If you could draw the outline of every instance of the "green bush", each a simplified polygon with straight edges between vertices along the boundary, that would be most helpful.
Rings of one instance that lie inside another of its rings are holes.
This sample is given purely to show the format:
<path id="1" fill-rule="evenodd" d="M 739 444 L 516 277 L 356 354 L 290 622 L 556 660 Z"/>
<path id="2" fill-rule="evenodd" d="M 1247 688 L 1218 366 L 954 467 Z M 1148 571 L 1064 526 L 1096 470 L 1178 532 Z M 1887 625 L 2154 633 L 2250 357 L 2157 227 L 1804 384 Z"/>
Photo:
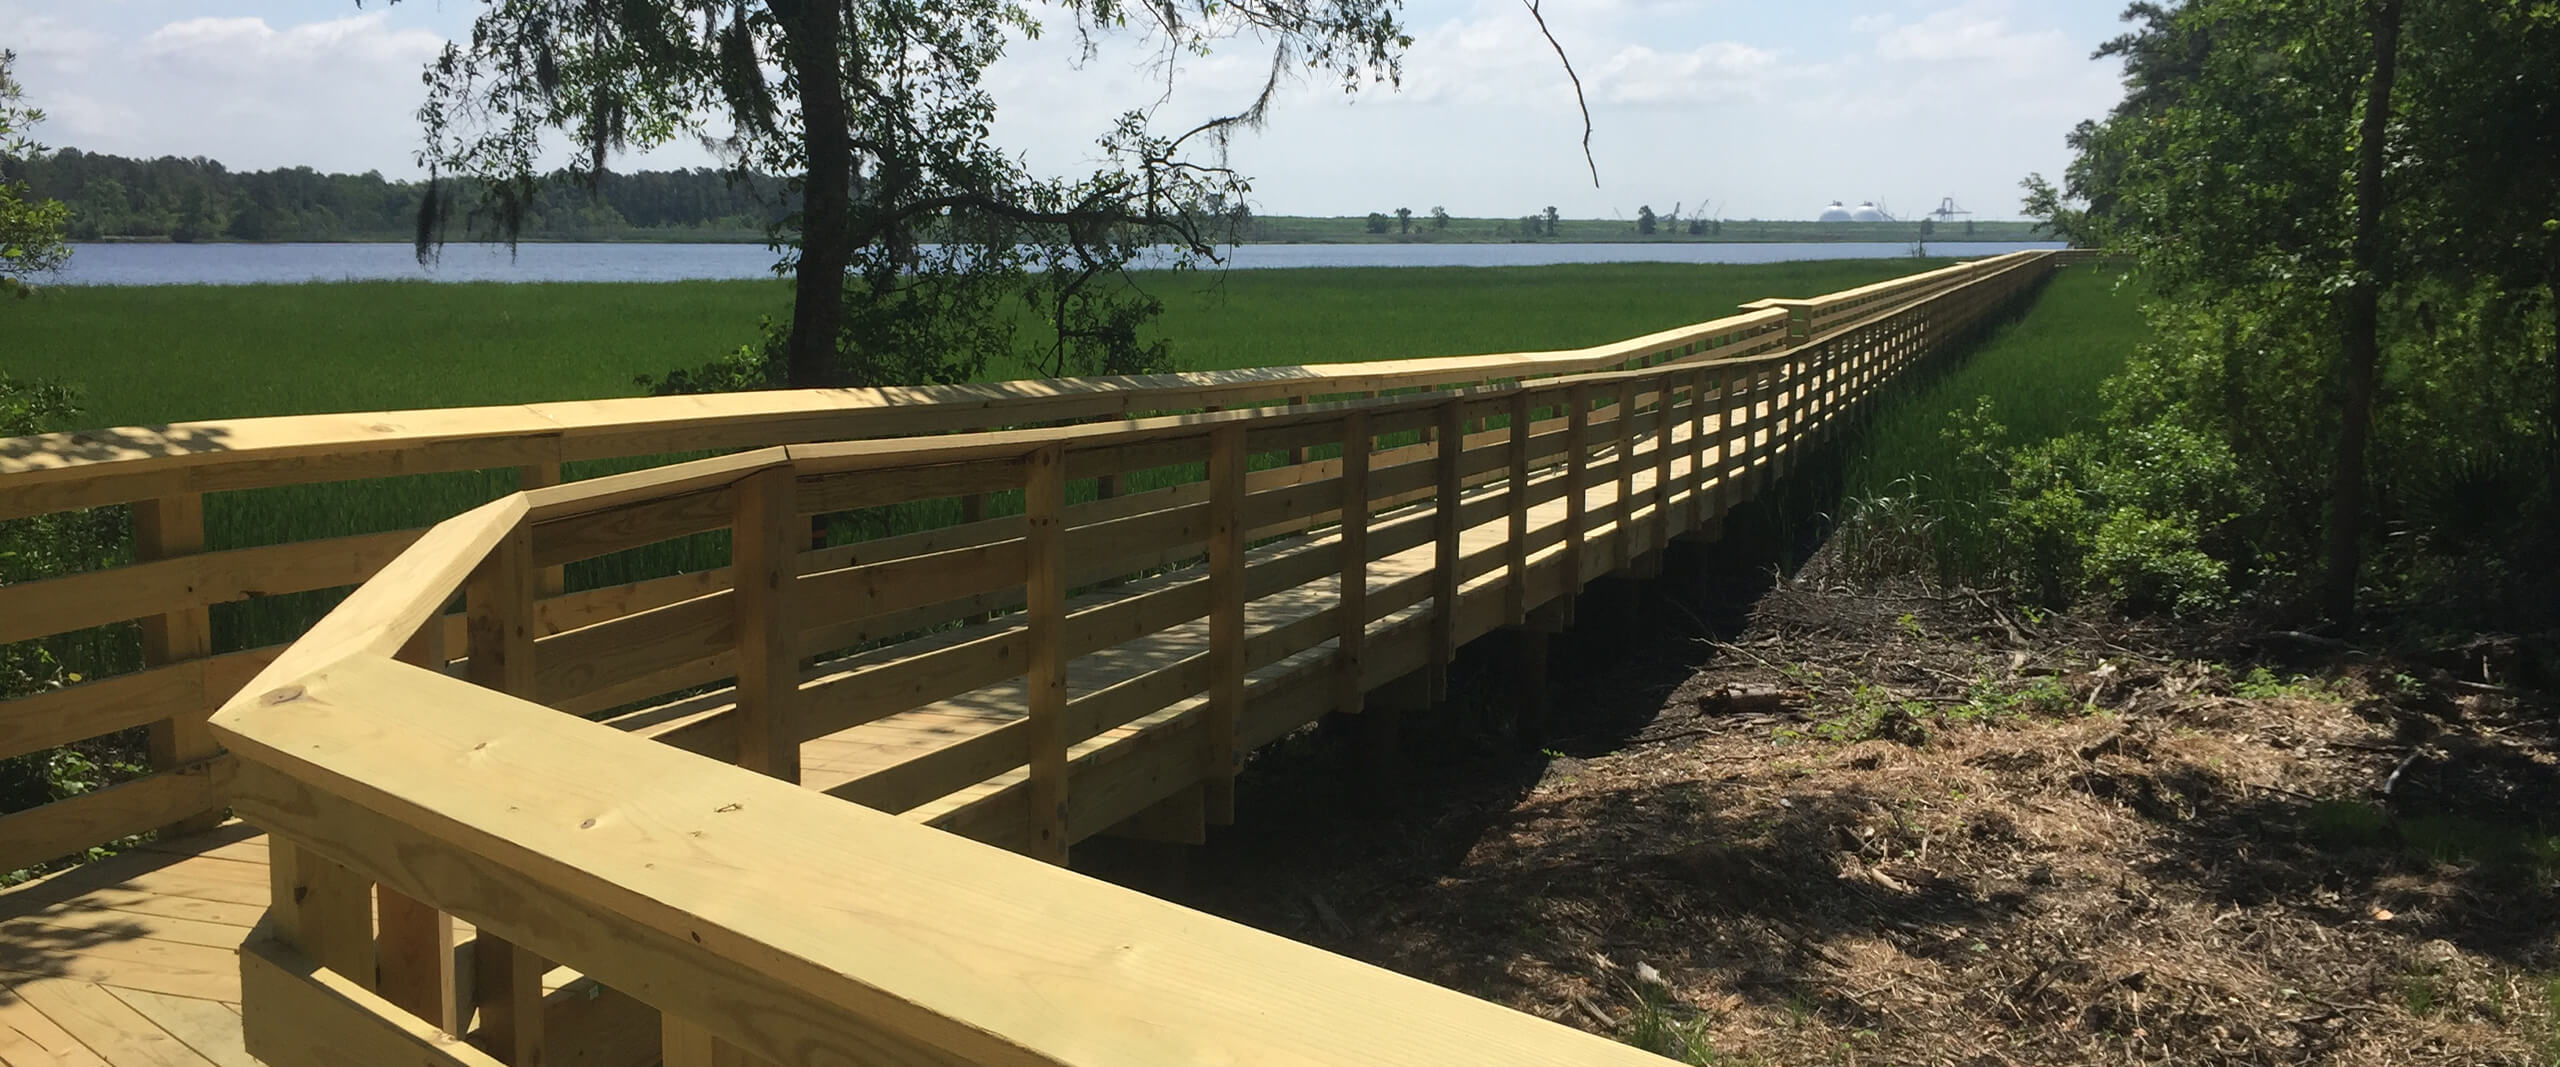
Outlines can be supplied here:
<path id="1" fill-rule="evenodd" d="M 94 569 L 117 561 L 126 551 L 125 534 L 129 527 L 124 508 L 102 508 L 0 521 L 0 583 L 17 583 Z M 13 811 L 72 796 L 106 784 L 108 771 L 128 771 L 139 756 L 138 738 L 117 736 L 77 748 L 33 753 L 0 760 L 0 811 Z M 91 659 L 68 648 L 72 645 L 108 645 L 117 660 L 131 655 L 127 633 L 92 633 L 0 644 L 0 699 L 14 698 L 82 681 L 82 675 L 65 663 Z M 0 438 L 55 431 L 75 424 L 79 410 L 73 390 L 55 381 L 19 379 L 0 372 Z"/>
<path id="2" fill-rule="evenodd" d="M 1991 473 L 1995 490 L 1981 504 L 1992 550 L 1975 566 L 2015 582 L 2049 604 L 2099 599 L 2127 611 L 2193 615 L 2226 607 L 2234 594 L 2230 559 L 2246 547 L 2232 532 L 2232 523 L 2255 506 L 2227 446 L 2195 430 L 2160 420 L 2128 427 L 2102 426 L 2012 448 L 1988 398 L 1947 431 L 1960 452 Z"/>

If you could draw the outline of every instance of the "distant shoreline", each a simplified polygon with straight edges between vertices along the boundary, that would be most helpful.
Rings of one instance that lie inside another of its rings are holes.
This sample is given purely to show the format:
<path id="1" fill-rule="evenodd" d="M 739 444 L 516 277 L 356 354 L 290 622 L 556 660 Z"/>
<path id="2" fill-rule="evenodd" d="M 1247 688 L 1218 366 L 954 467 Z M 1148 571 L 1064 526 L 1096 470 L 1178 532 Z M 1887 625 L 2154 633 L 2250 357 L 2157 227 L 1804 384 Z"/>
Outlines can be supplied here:
<path id="1" fill-rule="evenodd" d="M 1372 233 L 1366 217 L 1252 216 L 1238 245 L 1258 246 L 1519 244 L 1524 245 L 1627 245 L 1869 243 L 1915 244 L 2018 243 L 2053 239 L 2030 221 L 1987 221 L 1974 223 L 1970 234 L 1961 221 L 1935 225 L 1924 235 L 1919 221 L 1822 223 L 1808 220 L 1720 220 L 1703 223 L 1713 229 L 1696 235 L 1686 232 L 1689 221 L 1663 220 L 1658 233 L 1640 234 L 1634 222 L 1600 219 L 1558 219 L 1554 236 L 1524 234 L 1532 219 L 1450 218 L 1444 226 L 1422 216 L 1411 221 L 1409 232 L 1398 232 L 1390 220 L 1388 233 Z M 753 229 L 629 228 L 587 233 L 527 233 L 513 241 L 517 244 L 697 244 L 766 245 L 768 237 Z M 228 237 L 179 242 L 166 235 L 130 236 L 104 235 L 74 244 L 203 244 L 207 245 L 412 244 L 413 236 L 407 232 L 375 231 L 259 240 Z M 509 243 L 495 237 L 466 236 L 447 240 L 454 245 Z"/>

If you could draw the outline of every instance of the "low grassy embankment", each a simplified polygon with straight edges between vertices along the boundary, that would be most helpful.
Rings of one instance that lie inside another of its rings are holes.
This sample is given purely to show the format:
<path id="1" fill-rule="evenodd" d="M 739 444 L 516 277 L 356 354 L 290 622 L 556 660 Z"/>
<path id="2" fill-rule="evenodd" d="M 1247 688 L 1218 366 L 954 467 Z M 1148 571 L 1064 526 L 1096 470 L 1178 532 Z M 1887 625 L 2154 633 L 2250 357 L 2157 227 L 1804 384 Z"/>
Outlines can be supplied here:
<path id="1" fill-rule="evenodd" d="M 1385 233 L 1371 233 L 1366 216 L 1254 216 L 1243 238 L 1248 243 L 1307 243 L 1311 244 L 1577 242 L 1630 243 L 1906 242 L 1924 240 L 1920 219 L 1885 222 L 1818 222 L 1807 220 L 1726 220 L 1700 234 L 1689 234 L 1687 220 L 1662 219 L 1653 235 L 1641 234 L 1634 219 L 1559 219 L 1554 235 L 1530 234 L 1519 217 L 1455 217 L 1440 227 L 1425 213 L 1416 213 L 1408 230 L 1399 230 L 1390 210 Z M 1973 224 L 1970 234 L 1962 221 L 1932 227 L 1925 240 L 1932 244 L 1949 242 L 1960 255 L 1963 241 L 2012 242 L 2052 240 L 2033 222 L 1984 220 Z"/>
<path id="2" fill-rule="evenodd" d="M 107 426 L 304 413 L 499 404 L 634 395 L 633 376 L 697 365 L 756 336 L 757 318 L 787 312 L 788 289 L 772 281 L 655 284 L 474 284 L 356 283 L 239 287 L 57 288 L 5 309 L 10 344 L 0 350 L 0 372 L 63 378 L 82 390 L 86 425 Z M 1151 282 L 1168 304 L 1161 326 L 1182 368 L 1211 369 L 1584 346 L 1729 314 L 1744 300 L 1831 292 L 1945 263 L 1907 259 L 1736 266 L 1626 264 L 1490 269 L 1321 269 L 1154 276 Z M 513 488 L 514 474 L 503 469 L 216 494 L 208 499 L 208 544 L 218 549 L 423 526 Z M 217 607 L 217 648 L 251 647 L 292 638 L 339 595 L 319 592 Z M 573 590 L 718 564 L 726 558 L 721 538 L 709 537 L 573 565 L 568 578 Z M 132 660 L 132 636 L 119 630 L 66 641 L 56 649 L 78 671 L 107 671 Z M 864 517 L 837 536 L 875 536 L 934 517 L 888 513 Z M 573 479 L 649 463 L 652 459 L 571 465 Z"/>
<path id="3" fill-rule="evenodd" d="M 2048 440 L 2094 420 L 2102 407 L 2099 388 L 2152 333 L 2142 313 L 2143 288 L 2117 268 L 2095 265 L 2062 272 L 2019 316 L 1994 328 L 1975 349 L 1941 371 L 1887 394 L 1848 456 L 1844 485 L 1844 514 L 1895 530 L 1927 548 L 1940 565 L 1981 557 L 1988 547 L 1973 520 L 1975 504 L 1996 490 L 1995 471 L 1967 455 L 1952 434 L 1987 398 L 2012 447 Z"/>

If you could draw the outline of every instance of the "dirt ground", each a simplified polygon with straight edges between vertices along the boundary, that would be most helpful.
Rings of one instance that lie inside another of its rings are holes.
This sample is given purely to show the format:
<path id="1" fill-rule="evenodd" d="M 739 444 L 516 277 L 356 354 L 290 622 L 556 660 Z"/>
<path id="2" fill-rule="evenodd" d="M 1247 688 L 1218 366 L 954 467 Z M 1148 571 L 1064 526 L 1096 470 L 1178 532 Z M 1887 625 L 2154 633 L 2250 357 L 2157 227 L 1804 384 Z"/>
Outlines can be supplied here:
<path id="1" fill-rule="evenodd" d="M 1462 660 L 1440 722 L 1407 725 L 1402 771 L 1388 784 L 1362 779 L 1344 730 L 1311 731 L 1247 774 L 1240 821 L 1199 850 L 1101 845 L 1079 864 L 1205 910 L 1697 1064 L 2560 1064 L 2560 767 L 2553 709 L 2537 694 L 2481 680 L 2469 657 L 2403 662 L 2297 634 L 2174 636 L 2110 621 L 2033 615 L 1984 595 L 1827 589 L 1816 568 L 1759 596 L 1744 620 L 1711 620 L 1655 591 L 1624 590 L 1616 628 L 1564 638 L 1547 738 L 1508 745 L 1470 729 L 1499 664 Z"/>

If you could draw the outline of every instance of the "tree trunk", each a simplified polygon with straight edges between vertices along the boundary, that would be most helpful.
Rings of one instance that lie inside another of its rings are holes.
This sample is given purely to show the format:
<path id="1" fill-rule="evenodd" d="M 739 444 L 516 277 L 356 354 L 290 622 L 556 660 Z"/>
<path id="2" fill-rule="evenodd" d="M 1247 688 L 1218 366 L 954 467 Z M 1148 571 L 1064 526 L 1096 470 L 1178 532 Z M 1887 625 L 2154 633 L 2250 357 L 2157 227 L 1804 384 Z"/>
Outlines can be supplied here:
<path id="1" fill-rule="evenodd" d="M 2404 0 L 2378 0 L 2374 10 L 2374 62 L 2362 119 L 2356 164 L 2354 233 L 2349 266 L 2354 281 L 2344 298 L 2341 415 L 2333 472 L 2324 602 L 2329 618 L 2343 625 L 2351 623 L 2355 616 L 2366 508 L 2367 455 L 2378 377 L 2381 248 L 2387 128 Z"/>
<path id="2" fill-rule="evenodd" d="M 2555 527 L 2560 527 L 2560 243 L 2554 243 L 2553 262 L 2547 287 L 2553 330 L 2551 357 L 2552 390 L 2546 441 L 2547 510 Z"/>
<path id="3" fill-rule="evenodd" d="M 788 385 L 805 388 L 835 384 L 838 376 L 837 345 L 845 317 L 845 274 L 852 257 L 850 221 L 854 152 L 840 59 L 846 31 L 841 5 L 831 0 L 803 0 L 772 5 L 785 26 L 784 52 L 798 86 L 808 168 L 804 178 L 800 257 L 797 265 L 792 323 L 786 349 Z"/>

